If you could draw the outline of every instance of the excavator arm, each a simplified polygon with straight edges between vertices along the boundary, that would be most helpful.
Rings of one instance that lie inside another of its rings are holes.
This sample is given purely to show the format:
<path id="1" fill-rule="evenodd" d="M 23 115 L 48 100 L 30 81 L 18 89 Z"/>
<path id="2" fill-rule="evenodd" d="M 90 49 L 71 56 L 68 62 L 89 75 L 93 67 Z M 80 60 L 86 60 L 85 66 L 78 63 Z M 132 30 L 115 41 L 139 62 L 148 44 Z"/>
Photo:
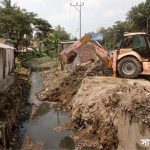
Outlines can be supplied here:
<path id="1" fill-rule="evenodd" d="M 67 64 L 68 64 L 72 63 L 77 55 L 76 50 L 86 43 L 90 41 L 92 38 L 92 36 L 90 35 L 85 35 L 85 36 L 81 38 L 81 39 L 77 41 L 65 50 L 63 50 L 60 54 L 61 57 L 63 61 Z M 108 52 L 96 41 L 93 39 L 95 42 L 95 44 L 93 44 L 95 52 L 100 59 L 104 61 L 108 67 L 111 67 L 112 63 L 110 62 L 112 62 Z"/>
<path id="2" fill-rule="evenodd" d="M 89 35 L 86 35 L 79 40 L 75 42 L 65 50 L 63 50 L 60 54 L 61 57 L 64 62 L 68 64 L 73 62 L 75 60 L 71 57 L 74 57 L 75 59 L 76 55 L 76 49 L 77 49 L 89 41 L 91 40 L 89 39 L 93 38 Z"/>

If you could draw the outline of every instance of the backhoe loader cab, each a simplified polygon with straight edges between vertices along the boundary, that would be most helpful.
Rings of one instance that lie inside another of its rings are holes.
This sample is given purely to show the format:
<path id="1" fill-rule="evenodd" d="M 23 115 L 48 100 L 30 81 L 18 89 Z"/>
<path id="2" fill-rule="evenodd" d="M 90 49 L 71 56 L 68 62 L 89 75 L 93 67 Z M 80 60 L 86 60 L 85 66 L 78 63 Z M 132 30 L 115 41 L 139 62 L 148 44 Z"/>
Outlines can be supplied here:
<path id="1" fill-rule="evenodd" d="M 124 36 L 119 49 L 117 53 L 117 70 L 119 74 L 121 77 L 130 78 L 135 78 L 141 73 L 150 73 L 150 43 L 147 34 L 142 32 L 138 32 L 136 33 L 126 33 Z"/>

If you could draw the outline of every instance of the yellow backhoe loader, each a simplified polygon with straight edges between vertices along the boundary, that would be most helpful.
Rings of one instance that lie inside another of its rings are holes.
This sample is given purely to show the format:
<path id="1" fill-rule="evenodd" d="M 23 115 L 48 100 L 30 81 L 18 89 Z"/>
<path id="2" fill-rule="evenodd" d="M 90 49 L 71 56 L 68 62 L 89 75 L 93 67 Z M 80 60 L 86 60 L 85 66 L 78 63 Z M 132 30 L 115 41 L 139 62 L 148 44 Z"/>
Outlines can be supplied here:
<path id="1" fill-rule="evenodd" d="M 112 68 L 114 77 L 117 74 L 124 78 L 134 78 L 138 77 L 141 73 L 150 73 L 150 42 L 146 33 L 142 32 L 137 32 L 135 33 L 125 33 L 120 45 L 120 46 L 117 50 L 110 52 L 106 50 L 96 41 L 95 40 L 96 44 L 94 45 L 96 54 L 106 63 L 109 68 Z M 77 55 L 75 50 L 86 43 L 91 41 L 92 37 L 91 35 L 86 35 L 77 41 L 73 44 L 67 49 L 62 51 L 60 55 L 62 59 L 65 63 L 72 63 Z"/>

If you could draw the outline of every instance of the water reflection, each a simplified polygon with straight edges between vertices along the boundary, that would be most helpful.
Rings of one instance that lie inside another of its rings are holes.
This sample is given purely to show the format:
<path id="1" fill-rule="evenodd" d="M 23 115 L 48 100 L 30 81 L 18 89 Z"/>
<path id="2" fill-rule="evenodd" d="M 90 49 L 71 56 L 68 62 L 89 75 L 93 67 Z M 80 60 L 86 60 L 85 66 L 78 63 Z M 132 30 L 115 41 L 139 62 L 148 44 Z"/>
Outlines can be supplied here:
<path id="1" fill-rule="evenodd" d="M 71 137 L 65 136 L 67 137 L 63 137 L 65 138 L 61 140 L 59 146 L 60 148 L 67 149 L 74 149 L 75 147 L 75 145 L 73 139 Z"/>
<path id="2" fill-rule="evenodd" d="M 38 92 L 43 88 L 43 82 L 39 74 L 34 72 L 33 74 L 32 72 L 32 85 L 31 90 L 30 97 L 29 101 L 35 105 L 36 105 L 35 109 L 36 109 L 34 114 L 32 118 L 27 122 L 26 121 L 23 125 L 23 130 L 21 131 L 26 131 L 26 133 L 25 134 L 30 137 L 34 141 L 39 141 L 43 143 L 44 145 L 44 149 L 74 149 L 75 147 L 75 145 L 73 139 L 72 140 L 71 135 L 73 135 L 73 131 L 67 131 L 57 132 L 52 129 L 56 128 L 59 125 L 65 122 L 69 119 L 68 114 L 67 112 L 56 110 L 50 107 L 50 104 L 43 102 L 41 102 L 37 99 L 36 94 Z"/>

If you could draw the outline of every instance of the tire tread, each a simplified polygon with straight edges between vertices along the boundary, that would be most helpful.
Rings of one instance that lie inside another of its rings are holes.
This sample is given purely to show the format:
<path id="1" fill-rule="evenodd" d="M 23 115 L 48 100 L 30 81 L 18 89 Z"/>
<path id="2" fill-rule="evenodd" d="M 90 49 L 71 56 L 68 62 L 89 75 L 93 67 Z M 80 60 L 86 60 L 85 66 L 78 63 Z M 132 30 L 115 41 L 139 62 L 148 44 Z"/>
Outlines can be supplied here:
<path id="1" fill-rule="evenodd" d="M 134 57 L 130 56 L 126 57 L 125 57 L 120 60 L 117 67 L 118 72 L 120 76 L 124 78 L 128 78 L 132 79 L 138 77 L 139 75 L 142 71 L 142 65 L 140 61 Z M 131 75 L 127 75 L 123 73 L 122 69 L 122 65 L 126 62 L 129 62 L 127 61 L 131 61 L 135 63 L 137 69 L 135 73 Z"/>

